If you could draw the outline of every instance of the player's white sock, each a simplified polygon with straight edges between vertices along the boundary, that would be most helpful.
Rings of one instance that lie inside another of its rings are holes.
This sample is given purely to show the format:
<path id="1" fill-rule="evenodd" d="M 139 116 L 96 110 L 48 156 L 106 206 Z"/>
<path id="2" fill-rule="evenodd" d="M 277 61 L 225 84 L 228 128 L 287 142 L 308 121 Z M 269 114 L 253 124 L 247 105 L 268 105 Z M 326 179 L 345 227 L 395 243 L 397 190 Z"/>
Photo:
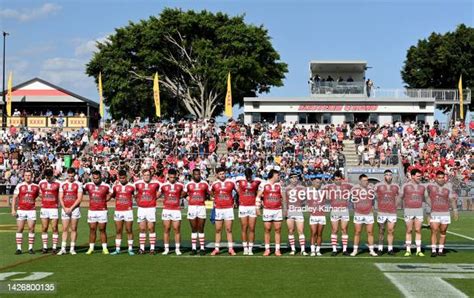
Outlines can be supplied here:
<path id="1" fill-rule="evenodd" d="M 374 252 L 374 246 L 373 245 L 369 245 L 369 250 L 370 252 Z"/>
<path id="2" fill-rule="evenodd" d="M 165 244 L 164 245 L 164 251 L 168 252 L 169 250 L 169 244 L 167 243 Z"/>
<path id="3" fill-rule="evenodd" d="M 233 242 L 228 242 L 228 248 L 229 250 L 233 249 Z"/>
<path id="4" fill-rule="evenodd" d="M 205 235 L 204 233 L 200 233 L 198 234 L 200 245 L 200 249 L 203 250 L 205 249 Z"/>
<path id="5" fill-rule="evenodd" d="M 22 242 L 23 234 L 21 233 L 16 233 L 16 238 L 17 250 L 21 250 L 22 248 Z"/>
<path id="6" fill-rule="evenodd" d="M 320 252 L 320 247 L 318 244 L 316 247 L 316 252 Z"/>
<path id="7" fill-rule="evenodd" d="M 388 251 L 393 251 L 393 245 L 388 245 Z"/>
<path id="8" fill-rule="evenodd" d="M 119 251 L 121 246 L 121 239 L 116 238 L 115 241 L 116 250 Z"/>
<path id="9" fill-rule="evenodd" d="M 438 248 L 439 253 L 442 253 L 444 248 L 444 245 L 443 244 L 439 244 L 439 250 Z"/>
<path id="10" fill-rule="evenodd" d="M 94 245 L 96 244 L 92 243 L 89 243 L 89 248 L 90 250 L 94 250 Z"/>
<path id="11" fill-rule="evenodd" d="M 421 240 L 415 240 L 416 245 L 416 249 L 417 253 L 420 252 L 421 252 Z"/>
<path id="12" fill-rule="evenodd" d="M 43 248 L 46 249 L 47 249 L 48 245 L 48 234 L 46 233 L 42 233 L 42 238 Z"/>
<path id="13" fill-rule="evenodd" d="M 432 253 L 436 253 L 436 247 L 437 249 L 436 245 L 432 245 Z"/>
<path id="14" fill-rule="evenodd" d="M 71 242 L 70 245 L 70 251 L 75 251 L 75 242 Z"/>
<path id="15" fill-rule="evenodd" d="M 269 250 L 270 248 L 270 244 L 265 244 L 265 250 Z"/>
<path id="16" fill-rule="evenodd" d="M 305 250 L 305 235 L 299 235 L 299 240 L 301 251 L 302 252 L 306 251 Z"/>
<path id="17" fill-rule="evenodd" d="M 343 252 L 347 251 L 348 239 L 349 238 L 348 235 L 342 235 L 341 239 L 342 239 L 343 248 Z M 337 243 L 337 238 L 336 241 Z"/>
<path id="18" fill-rule="evenodd" d="M 411 252 L 411 241 L 407 241 L 405 242 L 406 246 L 406 250 L 407 252 Z"/>
<path id="19" fill-rule="evenodd" d="M 312 253 L 316 252 L 315 251 L 315 245 L 311 245 L 310 248 Z"/>
<path id="20" fill-rule="evenodd" d="M 198 233 L 193 233 L 191 234 L 192 244 L 192 250 L 196 250 L 197 248 L 197 243 L 196 243 L 197 241 Z"/>
<path id="21" fill-rule="evenodd" d="M 215 243 L 215 250 L 219 251 L 220 247 L 220 243 Z"/>
<path id="22" fill-rule="evenodd" d="M 248 244 L 248 251 L 251 252 L 252 252 L 254 243 L 250 242 Z"/>
<path id="23" fill-rule="evenodd" d="M 180 243 L 175 243 L 175 250 L 179 251 L 180 249 Z"/>
<path id="24" fill-rule="evenodd" d="M 337 234 L 331 234 L 331 241 L 332 249 L 335 253 L 337 250 Z"/>
<path id="25" fill-rule="evenodd" d="M 66 241 L 62 241 L 61 244 L 61 250 L 64 251 L 66 250 L 67 242 Z"/>
<path id="26" fill-rule="evenodd" d="M 248 248 L 248 242 L 242 242 L 242 247 L 243 245 L 244 250 Z"/>
<path id="27" fill-rule="evenodd" d="M 107 243 L 102 243 L 102 249 L 105 249 L 103 250 L 107 249 Z"/>
<path id="28" fill-rule="evenodd" d="M 133 238 L 132 240 L 128 240 L 128 249 L 129 251 L 133 250 Z"/>
<path id="29" fill-rule="evenodd" d="M 294 235 L 288 235 L 288 237 L 292 252 L 293 251 L 295 251 L 295 242 Z"/>
<path id="30" fill-rule="evenodd" d="M 139 246 L 141 250 L 145 250 L 146 234 L 147 233 L 139 233 Z"/>
<path id="31" fill-rule="evenodd" d="M 383 251 L 383 245 L 378 245 L 378 251 Z"/>
<path id="32" fill-rule="evenodd" d="M 52 248 L 55 249 L 57 248 L 57 245 L 59 241 L 59 234 L 57 233 L 53 233 L 52 238 L 53 245 Z"/>
<path id="33" fill-rule="evenodd" d="M 28 240 L 29 246 L 28 245 L 29 249 L 28 247 L 29 250 L 33 249 L 34 242 L 35 238 L 35 234 L 33 233 L 29 233 L 28 236 Z"/>
<path id="34" fill-rule="evenodd" d="M 275 244 L 275 251 L 279 251 L 280 249 L 280 244 Z"/>
<path id="35" fill-rule="evenodd" d="M 156 233 L 150 233 L 149 236 L 150 246 L 150 250 L 154 250 L 155 249 L 156 237 Z"/>
<path id="36" fill-rule="evenodd" d="M 359 246 L 355 245 L 353 247 L 353 252 L 356 253 L 358 252 L 358 247 Z"/>

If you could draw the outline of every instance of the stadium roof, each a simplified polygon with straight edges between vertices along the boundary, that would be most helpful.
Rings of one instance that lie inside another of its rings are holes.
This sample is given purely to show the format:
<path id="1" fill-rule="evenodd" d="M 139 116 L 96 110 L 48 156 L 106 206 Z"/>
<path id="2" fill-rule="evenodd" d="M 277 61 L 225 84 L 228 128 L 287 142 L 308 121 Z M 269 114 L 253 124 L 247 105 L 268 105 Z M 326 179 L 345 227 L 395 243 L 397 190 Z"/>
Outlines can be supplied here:
<path id="1" fill-rule="evenodd" d="M 90 106 L 98 108 L 99 103 L 53 84 L 40 78 L 37 77 L 12 87 L 12 102 L 23 102 L 25 103 L 32 102 L 38 103 L 42 102 L 57 103 L 79 103 L 83 102 L 89 104 Z"/>
<path id="2" fill-rule="evenodd" d="M 367 61 L 359 60 L 312 60 L 310 63 L 310 68 L 313 73 L 318 73 L 339 72 L 365 72 L 367 63 Z"/>

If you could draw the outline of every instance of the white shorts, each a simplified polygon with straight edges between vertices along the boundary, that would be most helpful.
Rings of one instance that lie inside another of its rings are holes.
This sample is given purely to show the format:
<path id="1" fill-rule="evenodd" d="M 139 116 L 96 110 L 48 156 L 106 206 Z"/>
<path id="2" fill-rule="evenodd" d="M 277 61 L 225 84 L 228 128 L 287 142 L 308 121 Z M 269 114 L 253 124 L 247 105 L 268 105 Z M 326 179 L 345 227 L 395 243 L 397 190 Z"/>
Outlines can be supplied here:
<path id="1" fill-rule="evenodd" d="M 332 212 L 330 217 L 331 221 L 343 221 L 348 222 L 350 219 L 349 213 L 333 212 Z"/>
<path id="2" fill-rule="evenodd" d="M 59 217 L 58 213 L 58 209 L 56 208 L 41 208 L 40 211 L 40 218 L 43 219 L 58 219 Z"/>
<path id="3" fill-rule="evenodd" d="M 248 217 L 256 218 L 257 217 L 256 210 L 256 206 L 239 206 L 239 218 Z"/>
<path id="4" fill-rule="evenodd" d="M 36 220 L 36 210 L 17 210 L 17 220 L 23 220 L 21 221 L 27 220 L 32 221 Z"/>
<path id="5" fill-rule="evenodd" d="M 149 222 L 156 222 L 156 208 L 154 207 L 150 207 L 146 208 L 142 207 L 138 207 L 137 214 L 137 222 L 139 223 L 145 221 L 145 220 Z"/>
<path id="6" fill-rule="evenodd" d="M 405 208 L 404 211 L 404 218 L 405 222 L 407 222 L 413 220 L 423 221 L 424 218 L 423 213 L 423 208 Z"/>
<path id="7" fill-rule="evenodd" d="M 296 221 L 297 222 L 304 222 L 304 215 L 300 212 L 289 212 L 287 219 Z"/>
<path id="8" fill-rule="evenodd" d="M 356 224 L 373 224 L 374 222 L 374 216 L 370 214 L 371 215 L 366 215 L 356 214 L 355 213 L 353 222 Z"/>
<path id="9" fill-rule="evenodd" d="M 234 220 L 234 212 L 233 208 L 229 208 L 221 209 L 216 208 L 215 211 L 215 220 Z"/>
<path id="10" fill-rule="evenodd" d="M 282 209 L 265 209 L 264 207 L 263 212 L 263 221 L 266 222 L 277 221 L 281 221 L 283 220 Z"/>
<path id="11" fill-rule="evenodd" d="M 326 217 L 324 216 L 312 216 L 314 215 L 310 216 L 310 225 L 315 225 L 317 224 L 326 225 Z"/>
<path id="12" fill-rule="evenodd" d="M 181 221 L 182 217 L 181 212 L 181 210 L 177 210 L 163 209 L 161 218 L 162 220 Z"/>
<path id="13" fill-rule="evenodd" d="M 444 215 L 433 213 L 431 214 L 430 223 L 452 224 L 451 223 L 451 216 L 449 215 Z"/>
<path id="14" fill-rule="evenodd" d="M 128 222 L 133 221 L 133 210 L 119 211 L 116 210 L 114 213 L 114 220 L 117 221 L 124 221 Z"/>
<path id="15" fill-rule="evenodd" d="M 397 216 L 396 214 L 392 214 L 380 213 L 377 216 L 377 222 L 382 224 L 386 222 L 392 223 L 396 223 L 397 221 Z"/>
<path id="16" fill-rule="evenodd" d="M 187 218 L 191 220 L 196 219 L 194 218 L 206 219 L 206 207 L 204 206 L 193 205 L 189 205 L 188 207 Z"/>
<path id="17" fill-rule="evenodd" d="M 88 213 L 88 223 L 107 223 L 107 210 L 101 210 L 97 211 L 89 210 Z"/>
<path id="18" fill-rule="evenodd" d="M 66 214 L 64 211 L 64 209 L 61 210 L 61 218 L 64 220 L 77 219 L 81 218 L 80 208 L 76 208 L 72 210 L 71 215 Z"/>

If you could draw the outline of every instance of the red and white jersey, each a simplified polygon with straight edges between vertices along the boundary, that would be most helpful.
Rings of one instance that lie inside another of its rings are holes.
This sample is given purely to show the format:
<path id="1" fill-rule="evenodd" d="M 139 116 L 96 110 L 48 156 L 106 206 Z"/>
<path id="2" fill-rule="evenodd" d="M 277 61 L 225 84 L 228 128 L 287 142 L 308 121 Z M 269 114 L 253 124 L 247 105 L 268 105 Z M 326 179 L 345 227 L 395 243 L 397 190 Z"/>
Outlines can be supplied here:
<path id="1" fill-rule="evenodd" d="M 83 188 L 82 183 L 81 183 L 77 181 L 72 182 L 66 181 L 61 184 L 61 186 L 58 192 L 63 194 L 63 198 L 64 206 L 67 208 L 71 207 L 77 199 L 78 198 L 78 194 L 83 192 Z"/>
<path id="2" fill-rule="evenodd" d="M 112 197 L 115 198 L 115 205 L 116 211 L 123 211 L 132 210 L 133 202 L 133 197 L 135 193 L 135 187 L 132 183 L 128 183 L 124 185 L 120 183 L 113 185 L 112 190 Z"/>
<path id="3" fill-rule="evenodd" d="M 234 203 L 233 194 L 233 190 L 236 189 L 236 184 L 231 180 L 227 179 L 223 181 L 218 180 L 211 184 L 211 192 L 214 198 L 215 207 L 219 209 L 229 208 L 233 208 Z"/>
<path id="4" fill-rule="evenodd" d="M 171 183 L 167 181 L 160 186 L 160 191 L 163 195 L 164 196 L 163 207 L 165 209 L 175 210 L 179 210 L 180 208 L 180 200 L 184 193 L 184 186 L 183 184 L 179 182 Z"/>
<path id="5" fill-rule="evenodd" d="M 332 184 L 328 184 L 325 188 L 329 197 L 330 205 L 332 207 L 343 207 L 348 208 L 350 199 L 351 197 L 351 190 L 355 186 L 351 184 L 346 182 L 344 182 L 340 184 L 342 185 L 338 185 L 334 183 Z"/>
<path id="6" fill-rule="evenodd" d="M 252 179 L 254 180 L 249 181 L 244 177 L 239 177 L 238 179 L 237 177 L 235 184 L 236 184 L 237 192 L 239 196 L 239 205 L 244 206 L 255 206 L 256 202 L 256 197 L 259 185 L 261 184 L 262 180 L 258 178 Z"/>
<path id="7" fill-rule="evenodd" d="M 280 183 L 276 183 L 272 184 L 268 182 L 262 182 L 259 187 L 259 191 L 262 191 L 262 199 L 263 207 L 266 209 L 272 209 L 277 210 L 282 208 L 282 203 L 283 197 L 282 193 L 283 189 Z"/>
<path id="8" fill-rule="evenodd" d="M 378 212 L 385 213 L 393 214 L 397 212 L 397 197 L 399 196 L 400 188 L 398 185 L 392 183 L 388 185 L 385 181 L 375 184 L 375 192 L 377 200 L 378 208 Z"/>
<path id="9" fill-rule="evenodd" d="M 18 196 L 18 210 L 35 210 L 35 201 L 38 197 L 40 193 L 40 190 L 38 185 L 33 183 L 28 184 L 25 182 L 24 182 L 17 184 L 13 194 Z"/>
<path id="10" fill-rule="evenodd" d="M 297 184 L 299 185 L 288 185 L 285 189 L 286 200 L 287 204 L 287 208 L 299 208 L 303 206 L 306 200 L 306 189 L 304 186 Z M 305 195 L 300 197 L 299 193 L 304 191 Z"/>
<path id="11" fill-rule="evenodd" d="M 406 183 L 402 186 L 402 199 L 404 204 L 404 208 L 422 208 L 422 204 L 424 200 L 426 187 L 420 183 L 421 184 L 417 184 L 411 181 Z"/>
<path id="12" fill-rule="evenodd" d="M 374 192 L 373 188 L 369 187 L 365 188 L 359 185 L 357 185 L 352 188 L 352 198 L 354 205 L 354 209 L 355 213 L 367 215 L 372 213 L 374 200 Z"/>
<path id="13" fill-rule="evenodd" d="M 325 216 L 326 203 L 326 199 L 325 190 L 322 188 L 317 189 L 312 187 L 312 191 L 308 192 L 307 203 L 308 209 L 311 215 L 314 216 Z"/>
<path id="14" fill-rule="evenodd" d="M 186 194 L 187 192 L 188 200 L 188 205 L 193 206 L 204 206 L 206 198 L 210 195 L 210 189 L 209 185 L 206 181 L 202 181 L 198 182 L 191 181 L 186 184 L 185 189 Z"/>
<path id="15" fill-rule="evenodd" d="M 428 198 L 430 203 L 432 212 L 449 212 L 450 204 L 450 199 L 452 198 L 457 199 L 457 195 L 452 189 L 451 183 L 447 183 L 441 186 L 435 182 L 434 183 L 430 183 L 426 185 L 426 189 Z"/>
<path id="16" fill-rule="evenodd" d="M 60 182 L 56 181 L 51 182 L 51 183 L 46 180 L 41 180 L 38 185 L 40 189 L 41 199 L 42 208 L 58 208 L 59 196 Z"/>
<path id="17" fill-rule="evenodd" d="M 142 180 L 137 180 L 134 185 L 136 190 L 136 198 L 138 206 L 144 208 L 156 207 L 157 193 L 161 184 L 157 180 L 152 180 L 147 183 Z"/>
<path id="18" fill-rule="evenodd" d="M 84 190 L 88 193 L 89 197 L 89 209 L 92 211 L 96 211 L 107 210 L 107 197 L 112 191 L 109 185 L 103 182 L 98 186 L 92 182 L 84 184 Z"/>

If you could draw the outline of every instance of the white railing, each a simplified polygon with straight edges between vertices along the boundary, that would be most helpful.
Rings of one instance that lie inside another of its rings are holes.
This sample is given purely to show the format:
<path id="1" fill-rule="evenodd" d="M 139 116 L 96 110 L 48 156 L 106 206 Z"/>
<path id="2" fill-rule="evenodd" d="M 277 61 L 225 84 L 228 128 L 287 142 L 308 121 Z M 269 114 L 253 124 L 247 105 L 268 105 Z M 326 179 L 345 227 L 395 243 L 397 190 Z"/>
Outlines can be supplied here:
<path id="1" fill-rule="evenodd" d="M 370 97 L 379 98 L 418 98 L 434 98 L 438 101 L 459 101 L 459 95 L 457 89 L 383 89 L 375 88 L 371 90 Z M 464 101 L 470 102 L 471 98 L 471 91 L 472 90 L 468 89 L 463 90 Z"/>

